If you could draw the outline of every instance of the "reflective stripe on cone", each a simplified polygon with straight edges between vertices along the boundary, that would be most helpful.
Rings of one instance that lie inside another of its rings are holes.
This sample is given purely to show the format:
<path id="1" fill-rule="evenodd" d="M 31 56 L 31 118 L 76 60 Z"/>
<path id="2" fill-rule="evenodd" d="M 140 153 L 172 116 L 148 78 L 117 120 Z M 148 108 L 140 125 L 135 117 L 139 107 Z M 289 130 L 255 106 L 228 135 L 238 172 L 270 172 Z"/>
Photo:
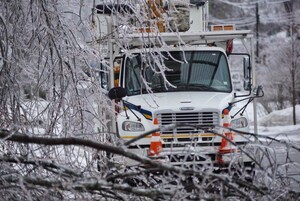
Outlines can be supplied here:
<path id="1" fill-rule="evenodd" d="M 160 136 L 160 132 L 154 132 L 153 134 L 152 132 L 151 143 L 150 141 L 150 146 L 148 154 L 149 157 L 158 156 L 159 154 L 162 150 L 162 142 Z M 154 125 L 158 125 L 158 120 L 156 117 L 154 120 Z"/>

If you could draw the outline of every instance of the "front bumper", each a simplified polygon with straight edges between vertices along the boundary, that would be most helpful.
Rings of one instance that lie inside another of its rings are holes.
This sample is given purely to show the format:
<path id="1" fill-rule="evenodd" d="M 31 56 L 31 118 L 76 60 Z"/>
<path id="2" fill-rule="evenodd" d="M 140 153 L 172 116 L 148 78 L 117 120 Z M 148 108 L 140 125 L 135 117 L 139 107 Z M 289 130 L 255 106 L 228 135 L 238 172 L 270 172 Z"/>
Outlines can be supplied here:
<path id="1" fill-rule="evenodd" d="M 234 152 L 230 153 L 222 154 L 219 153 L 220 143 L 211 144 L 203 143 L 188 144 L 184 143 L 168 144 L 164 144 L 162 152 L 160 152 L 159 156 L 153 158 L 154 160 L 163 162 L 171 165 L 187 167 L 197 166 L 206 167 L 212 167 L 212 166 L 217 168 L 223 166 L 227 166 L 234 163 L 248 163 L 252 161 L 251 157 L 250 159 L 251 154 L 246 142 L 236 142 L 237 148 Z M 129 148 L 130 152 L 144 156 L 148 156 L 149 150 L 149 146 L 131 146 Z M 134 161 L 126 160 L 127 165 L 137 165 L 138 163 Z M 220 156 L 222 160 L 220 161 Z"/>

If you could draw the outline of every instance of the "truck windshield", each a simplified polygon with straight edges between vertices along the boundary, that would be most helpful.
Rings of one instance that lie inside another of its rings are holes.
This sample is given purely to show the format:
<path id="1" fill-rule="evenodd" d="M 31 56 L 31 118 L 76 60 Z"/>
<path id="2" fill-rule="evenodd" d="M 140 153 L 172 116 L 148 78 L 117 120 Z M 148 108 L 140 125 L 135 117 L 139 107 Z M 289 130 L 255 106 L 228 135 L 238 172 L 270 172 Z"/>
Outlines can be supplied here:
<path id="1" fill-rule="evenodd" d="M 130 57 L 127 57 L 125 64 L 125 87 L 129 96 L 145 93 L 149 93 L 149 88 L 155 93 L 181 91 L 207 91 L 230 92 L 232 91 L 231 80 L 227 60 L 225 56 L 222 52 L 214 51 L 173 51 L 171 52 L 165 52 L 161 55 L 145 54 L 135 54 Z M 162 72 L 164 69 L 164 76 Z"/>

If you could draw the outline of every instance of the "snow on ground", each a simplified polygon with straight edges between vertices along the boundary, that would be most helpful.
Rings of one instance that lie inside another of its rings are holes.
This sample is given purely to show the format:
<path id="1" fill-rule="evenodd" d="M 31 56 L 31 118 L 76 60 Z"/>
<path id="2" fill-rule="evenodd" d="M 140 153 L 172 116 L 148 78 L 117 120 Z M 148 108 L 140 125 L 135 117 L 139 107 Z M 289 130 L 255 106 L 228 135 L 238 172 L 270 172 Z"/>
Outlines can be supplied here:
<path id="1" fill-rule="evenodd" d="M 296 119 L 297 125 L 293 125 L 292 111 L 292 107 L 281 110 L 277 110 L 272 112 L 269 114 L 267 112 L 261 104 L 257 103 L 257 110 L 258 130 L 258 134 L 269 136 L 278 139 L 283 140 L 300 141 L 300 105 L 296 105 Z M 251 132 L 254 132 L 253 119 L 253 104 L 249 104 L 247 108 L 247 112 L 249 116 L 250 121 L 252 122 L 251 125 Z"/>
<path id="2" fill-rule="evenodd" d="M 273 138 L 279 139 L 281 140 L 300 141 L 300 125 L 289 125 L 285 126 L 275 126 L 269 127 L 259 126 L 258 129 L 258 134 L 269 136 Z"/>
<path id="3" fill-rule="evenodd" d="M 285 126 L 292 125 L 293 123 L 293 118 L 292 114 L 293 110 L 292 107 L 281 110 L 273 111 L 273 112 L 261 118 L 259 122 L 259 125 L 268 127 L 279 126 Z M 296 108 L 296 114 L 300 114 L 300 105 L 297 105 Z M 300 115 L 296 115 L 296 122 L 299 122 L 300 120 Z"/>

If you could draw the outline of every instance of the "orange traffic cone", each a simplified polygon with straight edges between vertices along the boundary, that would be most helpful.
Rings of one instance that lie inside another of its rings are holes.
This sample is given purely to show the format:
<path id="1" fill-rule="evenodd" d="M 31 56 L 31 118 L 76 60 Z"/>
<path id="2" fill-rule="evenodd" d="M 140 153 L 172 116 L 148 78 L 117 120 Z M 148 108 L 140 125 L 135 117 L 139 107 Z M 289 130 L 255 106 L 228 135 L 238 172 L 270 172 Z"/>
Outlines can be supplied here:
<path id="1" fill-rule="evenodd" d="M 149 157 L 158 156 L 159 154 L 162 150 L 162 142 L 160 136 L 160 132 L 155 132 L 153 133 L 152 134 L 151 141 L 148 155 Z M 154 125 L 158 125 L 158 120 L 156 117 L 154 120 Z"/>
<path id="2" fill-rule="evenodd" d="M 219 149 L 219 151 L 218 158 L 217 158 L 220 163 L 223 163 L 222 154 L 232 153 L 236 151 L 236 147 L 231 144 L 227 139 L 231 140 L 229 141 L 234 141 L 233 133 L 229 130 L 225 128 L 230 128 L 229 117 L 229 110 L 227 109 L 226 108 L 223 112 L 224 117 L 223 118 L 223 126 L 225 129 L 224 136 L 228 139 L 222 138 L 221 145 Z"/>

